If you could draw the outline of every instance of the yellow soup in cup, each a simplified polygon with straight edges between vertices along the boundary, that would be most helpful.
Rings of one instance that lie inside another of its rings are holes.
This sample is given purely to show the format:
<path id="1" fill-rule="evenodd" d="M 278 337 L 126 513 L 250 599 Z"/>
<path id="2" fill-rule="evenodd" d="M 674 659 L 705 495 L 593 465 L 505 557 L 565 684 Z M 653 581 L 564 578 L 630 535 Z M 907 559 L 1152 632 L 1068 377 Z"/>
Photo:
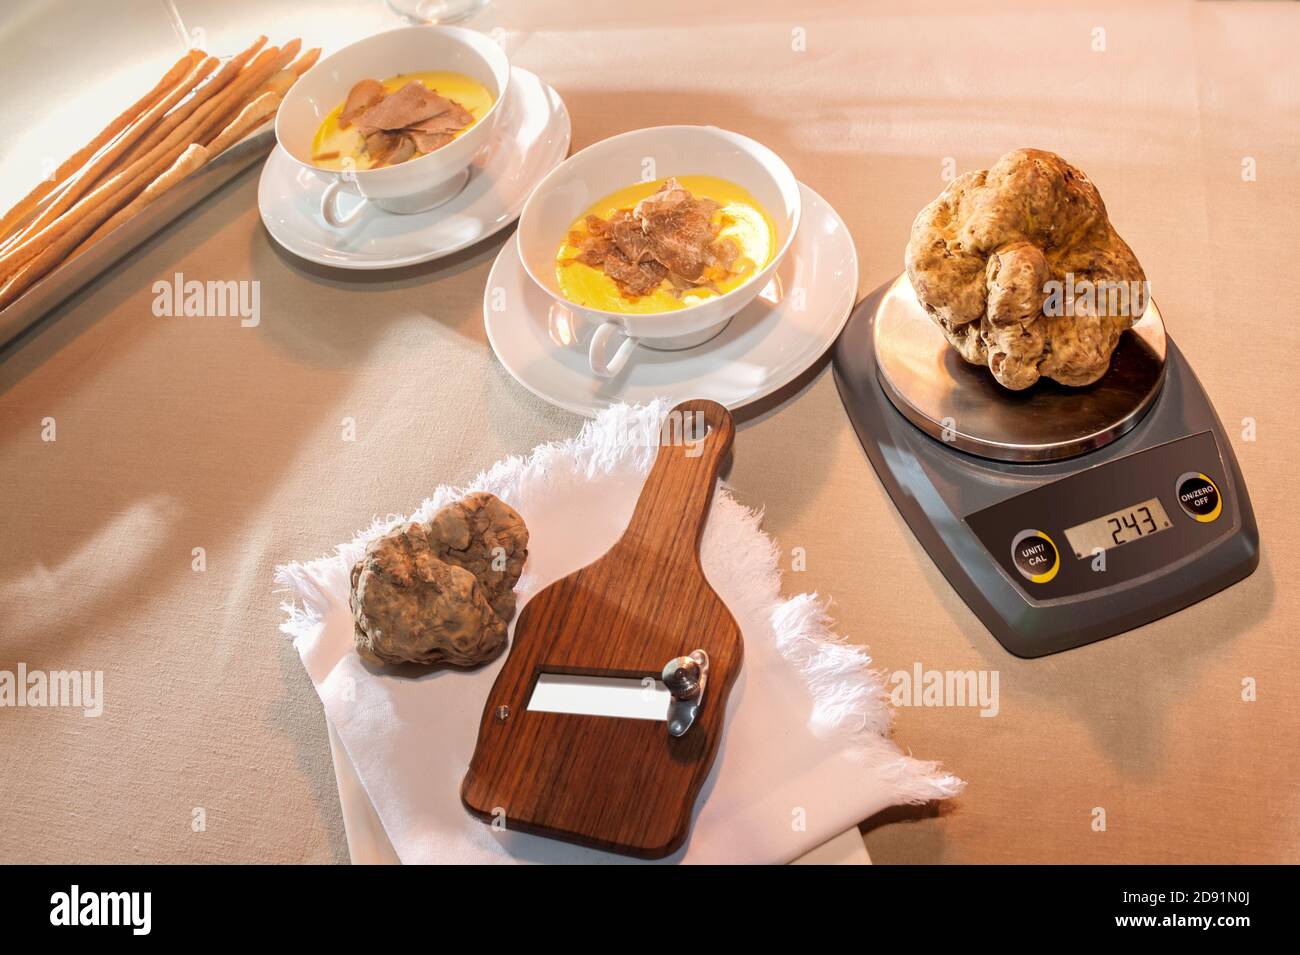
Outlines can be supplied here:
<path id="1" fill-rule="evenodd" d="M 666 278 L 647 294 L 629 295 L 603 270 L 578 260 L 583 248 L 574 239 L 588 233 L 588 216 L 606 220 L 660 191 L 669 180 L 661 179 L 629 186 L 600 199 L 575 220 L 556 254 L 556 276 L 563 295 L 579 306 L 615 313 L 642 314 L 684 309 L 723 295 L 742 285 L 771 262 L 776 252 L 776 228 L 770 216 L 745 189 L 724 179 L 711 176 L 675 176 L 676 182 L 696 198 L 718 204 L 710 215 L 715 241 L 730 241 L 736 248 L 736 257 L 722 275 L 703 285 L 683 288 Z"/>
<path id="2" fill-rule="evenodd" d="M 414 80 L 431 90 L 461 106 L 473 116 L 474 121 L 453 133 L 453 138 L 461 136 L 490 110 L 494 102 L 494 96 L 484 85 L 464 74 L 447 71 L 423 71 L 396 75 L 381 82 L 386 95 L 393 94 Z M 367 154 L 365 137 L 354 123 L 345 129 L 339 127 L 339 117 L 346 104 L 346 99 L 338 105 L 319 126 L 312 143 L 312 163 L 319 168 L 337 171 L 348 169 L 366 170 L 378 164 Z"/>

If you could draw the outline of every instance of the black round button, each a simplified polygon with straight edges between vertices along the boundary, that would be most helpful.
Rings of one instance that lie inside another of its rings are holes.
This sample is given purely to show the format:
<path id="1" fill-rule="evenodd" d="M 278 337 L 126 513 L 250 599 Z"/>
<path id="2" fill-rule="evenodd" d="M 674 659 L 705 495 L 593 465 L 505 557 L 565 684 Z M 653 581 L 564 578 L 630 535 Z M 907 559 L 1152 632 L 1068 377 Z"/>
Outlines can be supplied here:
<path id="1" fill-rule="evenodd" d="M 1187 472 L 1180 476 L 1176 485 L 1176 495 L 1179 503 L 1184 512 L 1197 521 L 1206 523 L 1214 521 L 1220 516 L 1222 509 L 1222 500 L 1218 488 L 1207 475 L 1197 472 Z"/>
<path id="2" fill-rule="evenodd" d="M 1052 539 L 1044 532 L 1034 529 L 1026 529 L 1017 534 L 1013 540 L 1011 550 L 1014 565 L 1020 574 L 1026 579 L 1035 584 L 1044 584 L 1055 578 L 1060 566 L 1059 553 Z"/>

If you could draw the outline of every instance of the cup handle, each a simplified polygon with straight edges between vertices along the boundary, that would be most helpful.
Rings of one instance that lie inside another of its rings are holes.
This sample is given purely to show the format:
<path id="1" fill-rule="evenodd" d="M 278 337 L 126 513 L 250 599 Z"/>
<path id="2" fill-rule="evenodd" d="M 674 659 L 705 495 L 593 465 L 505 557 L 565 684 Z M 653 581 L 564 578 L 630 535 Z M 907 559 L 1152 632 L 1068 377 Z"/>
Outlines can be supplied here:
<path id="1" fill-rule="evenodd" d="M 592 337 L 589 352 L 589 360 L 591 369 L 598 377 L 609 378 L 617 375 L 627 363 L 638 343 L 638 339 L 626 335 L 616 323 L 606 321 L 598 327 Z M 624 339 L 611 356 L 607 357 L 611 340 L 616 336 Z"/>
<path id="2" fill-rule="evenodd" d="M 340 214 L 337 205 L 337 196 L 343 184 L 341 179 L 333 179 L 327 185 L 322 195 L 321 202 L 321 216 L 327 224 L 335 228 L 342 228 L 352 223 L 364 210 L 369 201 L 363 197 L 353 210 L 345 215 Z"/>

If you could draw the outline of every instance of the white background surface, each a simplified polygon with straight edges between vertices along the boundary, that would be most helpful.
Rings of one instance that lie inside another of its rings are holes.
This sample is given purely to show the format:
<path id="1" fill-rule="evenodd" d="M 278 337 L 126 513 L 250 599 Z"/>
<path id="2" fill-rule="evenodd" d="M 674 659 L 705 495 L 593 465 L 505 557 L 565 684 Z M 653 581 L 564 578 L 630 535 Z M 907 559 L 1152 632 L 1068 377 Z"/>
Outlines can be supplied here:
<path id="1" fill-rule="evenodd" d="M 804 547 L 808 563 L 796 587 L 831 594 L 840 630 L 870 647 L 881 667 L 999 670 L 1002 709 L 990 720 L 971 709 L 911 708 L 900 711 L 896 737 L 919 755 L 938 755 L 971 786 L 950 808 L 875 819 L 867 840 L 875 861 L 1300 861 L 1295 629 L 1300 599 L 1288 576 L 1300 561 L 1294 475 L 1300 460 L 1300 357 L 1290 313 L 1300 294 L 1300 108 L 1295 49 L 1300 6 L 1292 3 L 1009 3 L 703 5 L 697 2 L 540 4 L 501 0 L 471 23 L 504 29 L 511 58 L 557 87 L 574 115 L 574 148 L 639 125 L 720 122 L 769 144 L 846 218 L 860 252 L 862 295 L 898 273 L 911 219 L 942 187 L 946 158 L 958 172 L 986 167 L 1015 146 L 1053 148 L 1089 174 L 1146 270 L 1167 323 L 1232 433 L 1262 532 L 1263 564 L 1251 579 L 1143 630 L 1049 659 L 1021 662 L 1004 654 L 943 580 L 888 501 L 848 424 L 828 373 L 740 424 L 730 482 L 786 549 Z M 104 670 L 105 714 L 94 721 L 68 710 L 0 710 L 0 859 L 7 861 L 345 861 L 347 852 L 320 706 L 291 646 L 275 632 L 280 613 L 269 583 L 276 562 L 324 551 L 379 515 L 410 510 L 436 483 L 467 481 L 483 464 L 572 432 L 579 420 L 528 395 L 492 359 L 482 333 L 482 287 L 501 238 L 437 264 L 376 277 L 342 276 L 289 259 L 268 240 L 255 213 L 256 173 L 228 187 L 84 291 L 0 362 L 0 664 Z M 24 194 L 47 152 L 62 156 L 135 91 L 150 86 L 179 51 L 153 0 L 124 3 L 8 2 L 0 12 L 0 193 Z M 222 54 L 244 46 L 256 32 L 320 42 L 395 22 L 382 2 L 262 4 L 206 0 L 181 5 Z M 150 285 L 179 271 L 191 279 L 261 280 L 262 324 L 155 318 Z M 58 442 L 39 440 L 43 417 L 57 418 Z M 195 546 L 207 548 L 207 572 L 190 570 Z M 356 419 L 357 441 L 340 441 L 342 418 Z M 1240 440 L 1243 418 L 1255 419 L 1257 440 Z M 1257 702 L 1241 701 L 1244 679 L 1256 681 Z M 1106 29 L 1107 51 L 1091 50 L 1095 28 Z M 1107 811 L 1106 832 L 1091 827 L 1096 807 Z"/>

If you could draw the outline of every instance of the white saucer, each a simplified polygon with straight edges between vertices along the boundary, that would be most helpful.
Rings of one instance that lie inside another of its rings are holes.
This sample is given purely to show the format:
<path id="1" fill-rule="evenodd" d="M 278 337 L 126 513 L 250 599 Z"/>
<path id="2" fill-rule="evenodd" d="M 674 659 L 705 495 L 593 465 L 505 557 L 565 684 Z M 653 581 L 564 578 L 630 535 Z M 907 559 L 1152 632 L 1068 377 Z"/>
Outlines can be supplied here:
<path id="1" fill-rule="evenodd" d="M 627 367 L 612 379 L 599 379 L 589 370 L 587 350 L 594 327 L 577 319 L 538 287 L 523 270 L 516 241 L 507 241 L 492 267 L 485 290 L 484 313 L 487 336 L 498 359 L 522 386 L 552 404 L 589 417 L 610 404 L 645 402 L 662 396 L 675 401 L 691 398 L 710 398 L 733 410 L 764 397 L 794 380 L 828 350 L 845 324 L 857 296 L 858 268 L 855 246 L 846 225 L 830 204 L 801 182 L 802 218 L 796 237 L 770 284 L 716 337 L 693 348 L 668 353 L 637 347 Z"/>
<path id="2" fill-rule="evenodd" d="M 277 146 L 266 161 L 259 184 L 258 199 L 262 220 L 274 240 L 296 256 L 324 265 L 350 269 L 382 269 L 420 263 L 451 254 L 493 234 L 517 219 L 533 187 L 568 154 L 571 132 L 569 113 L 556 91 L 531 72 L 515 67 L 512 72 L 504 111 L 487 150 L 474 162 L 471 179 L 462 192 L 447 202 L 427 212 L 407 215 L 388 214 L 371 205 L 353 223 L 339 230 L 326 226 L 320 215 L 321 195 L 328 181 L 297 165 Z M 340 195 L 340 211 L 346 215 L 352 197 Z"/>

